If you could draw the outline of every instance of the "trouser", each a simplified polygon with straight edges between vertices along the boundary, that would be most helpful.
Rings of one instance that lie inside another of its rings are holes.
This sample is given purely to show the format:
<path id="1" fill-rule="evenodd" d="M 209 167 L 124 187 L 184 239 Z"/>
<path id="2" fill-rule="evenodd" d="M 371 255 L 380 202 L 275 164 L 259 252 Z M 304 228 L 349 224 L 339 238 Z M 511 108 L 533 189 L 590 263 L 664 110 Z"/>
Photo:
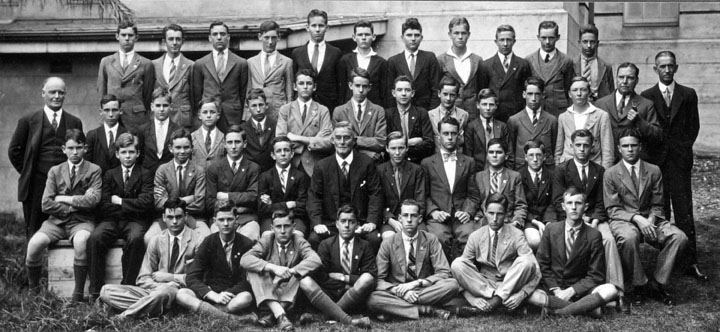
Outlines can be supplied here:
<path id="1" fill-rule="evenodd" d="M 540 273 L 539 268 L 536 264 L 534 259 L 520 256 L 513 263 L 501 280 L 498 280 L 494 274 L 480 272 L 473 261 L 462 258 L 455 259 L 451 265 L 451 269 L 460 286 L 468 293 L 475 298 L 481 297 L 485 299 L 489 299 L 496 295 L 500 297 L 503 301 L 507 300 L 511 295 L 519 291 L 534 279 L 536 286 L 540 279 Z M 472 304 L 475 301 L 468 301 Z M 493 268 L 488 270 L 493 270 L 498 271 Z"/>
<path id="2" fill-rule="evenodd" d="M 410 319 L 419 319 L 419 314 L 417 305 L 442 305 L 453 299 L 457 294 L 459 290 L 458 282 L 454 278 L 449 278 L 438 281 L 434 284 L 424 288 L 419 288 L 415 290 L 418 295 L 417 303 L 413 304 L 409 303 L 403 299 L 385 290 L 377 290 L 371 293 L 367 301 L 367 305 L 370 310 L 375 312 L 391 314 L 397 316 Z"/>
<path id="3" fill-rule="evenodd" d="M 153 316 L 164 314 L 171 308 L 178 290 L 177 288 L 167 285 L 163 285 L 152 290 L 148 290 L 137 286 L 108 284 L 103 286 L 100 292 L 100 299 L 105 303 L 111 307 L 120 310 L 124 310 L 121 315 L 126 316 L 131 316 L 145 314 Z"/>
<path id="4" fill-rule="evenodd" d="M 669 156 L 661 166 L 661 170 L 663 175 L 663 192 L 665 217 L 669 220 L 672 212 L 676 227 L 683 231 L 688 238 L 688 242 L 685 249 L 684 259 L 681 260 L 683 266 L 689 266 L 697 263 L 697 256 L 695 226 L 693 212 L 692 199 L 691 170 L 680 166 L 679 163 L 687 163 L 687 161 L 681 160 Z"/>
<path id="5" fill-rule="evenodd" d="M 115 240 L 122 237 L 125 241 L 121 262 L 122 264 L 122 279 L 121 284 L 126 285 L 135 285 L 136 280 L 145 254 L 145 245 L 143 237 L 147 227 L 146 225 L 136 222 L 103 221 L 97 225 L 88 240 L 87 245 L 90 269 L 90 280 L 89 291 L 91 295 L 98 295 L 105 282 L 106 255 Z"/>

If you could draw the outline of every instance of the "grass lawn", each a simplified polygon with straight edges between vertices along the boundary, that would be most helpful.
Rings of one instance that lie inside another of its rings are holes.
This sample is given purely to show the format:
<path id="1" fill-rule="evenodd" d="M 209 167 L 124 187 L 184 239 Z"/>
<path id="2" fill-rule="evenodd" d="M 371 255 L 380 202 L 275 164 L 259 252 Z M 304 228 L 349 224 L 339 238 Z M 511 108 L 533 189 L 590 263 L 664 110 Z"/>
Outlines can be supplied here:
<path id="1" fill-rule="evenodd" d="M 720 248 L 717 244 L 720 237 L 720 158 L 697 158 L 693 173 L 694 204 L 698 241 L 698 255 L 703 271 L 709 275 L 710 282 L 700 283 L 678 272 L 674 276 L 669 290 L 676 298 L 677 305 L 670 307 L 650 300 L 640 307 L 634 307 L 631 315 L 617 314 L 611 309 L 601 321 L 584 317 L 540 319 L 537 311 L 531 310 L 527 316 L 500 312 L 487 316 L 449 320 L 427 319 L 405 322 L 374 323 L 373 330 L 416 332 L 445 331 L 660 331 L 666 332 L 683 331 L 720 331 Z M 48 294 L 30 296 L 27 291 L 27 284 L 23 266 L 23 254 L 25 242 L 23 226 L 6 216 L 0 220 L 0 331 L 153 331 L 248 331 L 263 330 L 258 327 L 248 327 L 211 319 L 186 312 L 176 312 L 160 318 L 117 321 L 101 307 L 88 304 L 75 304 Z M 336 324 L 314 324 L 297 328 L 298 331 L 348 331 L 356 329 Z"/>

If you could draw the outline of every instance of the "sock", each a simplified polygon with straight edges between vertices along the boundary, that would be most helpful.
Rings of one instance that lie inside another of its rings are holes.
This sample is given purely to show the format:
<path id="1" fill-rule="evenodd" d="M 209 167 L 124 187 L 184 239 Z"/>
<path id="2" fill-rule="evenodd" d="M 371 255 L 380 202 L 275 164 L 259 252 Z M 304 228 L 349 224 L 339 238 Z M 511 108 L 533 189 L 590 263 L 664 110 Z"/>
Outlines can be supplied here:
<path id="1" fill-rule="evenodd" d="M 345 311 L 352 309 L 356 304 L 360 303 L 361 298 L 361 294 L 354 288 L 349 288 L 337 303 L 337 305 Z"/>
<path id="2" fill-rule="evenodd" d="M 73 264 L 74 269 L 75 287 L 73 291 L 73 298 L 82 297 L 84 292 L 84 288 L 86 280 L 88 270 L 88 266 L 82 266 L 75 264 Z"/>
<path id="3" fill-rule="evenodd" d="M 569 305 L 561 309 L 555 311 L 556 314 L 561 315 L 574 315 L 583 314 L 603 305 L 605 302 L 603 298 L 597 293 L 592 293 Z"/>
<path id="4" fill-rule="evenodd" d="M 571 304 L 571 302 L 564 300 L 552 295 L 547 296 L 548 300 L 547 307 L 554 310 L 561 309 Z"/>
<path id="5" fill-rule="evenodd" d="M 320 289 L 314 289 L 308 296 L 309 301 L 321 312 L 325 314 L 334 320 L 347 324 L 351 324 L 352 318 L 346 313 L 326 294 Z"/>
<path id="6" fill-rule="evenodd" d="M 491 308 L 490 310 L 494 310 L 495 309 L 501 305 L 503 301 L 502 300 L 499 296 L 496 295 L 492 297 L 488 302 Z"/>
<path id="7" fill-rule="evenodd" d="M 36 290 L 40 288 L 40 282 L 42 266 L 26 266 L 27 274 L 28 278 L 29 288 L 31 290 Z"/>

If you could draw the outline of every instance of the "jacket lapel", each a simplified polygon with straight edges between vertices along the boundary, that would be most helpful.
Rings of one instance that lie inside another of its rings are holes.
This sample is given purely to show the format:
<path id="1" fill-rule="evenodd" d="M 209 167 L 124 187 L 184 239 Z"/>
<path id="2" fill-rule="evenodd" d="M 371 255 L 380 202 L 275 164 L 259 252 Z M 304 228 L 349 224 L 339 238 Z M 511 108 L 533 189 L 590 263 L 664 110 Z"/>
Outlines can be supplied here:
<path id="1" fill-rule="evenodd" d="M 134 186 L 140 179 L 141 178 L 142 168 L 137 165 L 136 164 L 133 168 L 127 183 L 123 189 L 128 190 Z M 120 182 L 118 183 L 123 183 L 122 174 L 122 167 L 119 174 L 120 178 Z"/>
<path id="2" fill-rule="evenodd" d="M 683 95 L 683 91 L 676 82 L 675 87 L 675 91 L 672 92 L 670 110 L 670 122 L 671 124 L 680 109 L 681 103 L 685 99 Z M 664 98 L 661 98 L 663 103 L 664 103 Z"/>
<path id="3" fill-rule="evenodd" d="M 582 129 L 591 129 L 599 119 L 600 117 L 599 110 L 596 109 L 594 112 L 590 113 L 585 124 L 585 128 Z M 569 121 L 572 123 L 573 127 L 572 132 L 573 132 L 578 128 L 574 128 L 574 121 Z"/>
<path id="4" fill-rule="evenodd" d="M 587 189 L 586 194 L 594 187 L 598 179 L 598 175 L 599 173 L 597 168 L 598 166 L 592 163 L 589 163 L 588 172 L 587 185 Z M 574 167 L 574 162 L 573 165 Z"/>
<path id="5" fill-rule="evenodd" d="M 419 116 L 418 113 L 420 112 L 414 107 L 416 106 L 411 105 L 408 110 L 408 135 L 411 135 L 415 126 L 416 121 Z M 403 128 L 400 126 L 396 127 L 399 128 Z M 409 136 L 408 139 L 410 138 Z"/>
<path id="6" fill-rule="evenodd" d="M 131 64 L 129 64 L 125 70 L 125 72 L 123 75 L 123 79 L 125 79 L 130 76 L 139 68 L 140 64 L 140 60 L 139 56 L 136 52 L 133 56 L 133 59 Z"/>
<path id="7" fill-rule="evenodd" d="M 440 178 L 447 189 L 451 192 L 450 190 L 449 181 L 446 173 L 444 168 L 443 161 L 441 154 L 438 153 L 433 156 L 433 165 L 437 174 L 438 174 L 438 178 Z M 456 164 L 456 176 L 457 174 L 457 165 L 459 162 L 459 160 Z"/>
<path id="8" fill-rule="evenodd" d="M 119 52 L 115 52 L 112 61 L 112 67 L 118 72 L 121 77 L 123 76 L 123 70 Z"/>
<path id="9" fill-rule="evenodd" d="M 506 188 L 509 178 L 509 174 L 508 170 L 504 169 L 503 168 L 501 175 L 501 179 L 499 188 L 499 192 L 502 193 L 505 191 L 505 186 Z"/>
<path id="10" fill-rule="evenodd" d="M 172 81 L 170 81 L 168 85 L 170 90 L 174 89 L 178 84 L 184 76 L 185 72 L 188 70 L 189 66 L 188 60 L 181 54 L 179 57 L 178 61 L 179 65 L 176 69 L 175 75 L 173 77 Z"/>
<path id="11" fill-rule="evenodd" d="M 638 179 L 639 183 L 638 200 L 640 200 L 646 188 L 649 181 L 649 177 L 645 163 L 641 160 L 640 159 L 638 174 L 639 174 L 639 178 Z"/>
<path id="12" fill-rule="evenodd" d="M 427 240 L 424 233 L 419 232 L 416 240 L 416 244 L 415 248 L 416 252 L 416 265 L 415 270 L 417 278 L 422 278 L 421 273 L 427 252 Z"/>
<path id="13" fill-rule="evenodd" d="M 622 183 L 635 195 L 638 200 L 640 199 L 640 195 L 638 193 L 637 189 L 632 182 L 631 177 L 630 173 L 629 175 L 629 170 L 626 168 L 624 164 L 620 167 L 620 171 L 622 174 L 621 179 L 622 177 Z"/>
<path id="14" fill-rule="evenodd" d="M 207 62 L 206 60 L 204 64 L 207 70 L 212 76 L 216 81 L 218 84 L 222 84 L 222 79 L 218 76 L 216 67 L 215 66 L 213 58 L 213 53 L 211 52 L 207 57 Z"/>

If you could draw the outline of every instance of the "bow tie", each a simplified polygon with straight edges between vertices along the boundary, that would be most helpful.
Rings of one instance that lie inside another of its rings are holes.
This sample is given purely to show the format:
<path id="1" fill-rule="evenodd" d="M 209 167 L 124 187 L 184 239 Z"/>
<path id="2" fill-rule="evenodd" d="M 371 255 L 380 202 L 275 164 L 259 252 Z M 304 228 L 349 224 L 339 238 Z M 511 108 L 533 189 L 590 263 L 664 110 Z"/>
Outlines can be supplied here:
<path id="1" fill-rule="evenodd" d="M 442 153 L 443 160 L 444 162 L 457 161 L 457 156 L 456 152 L 451 152 L 453 153 Z"/>

